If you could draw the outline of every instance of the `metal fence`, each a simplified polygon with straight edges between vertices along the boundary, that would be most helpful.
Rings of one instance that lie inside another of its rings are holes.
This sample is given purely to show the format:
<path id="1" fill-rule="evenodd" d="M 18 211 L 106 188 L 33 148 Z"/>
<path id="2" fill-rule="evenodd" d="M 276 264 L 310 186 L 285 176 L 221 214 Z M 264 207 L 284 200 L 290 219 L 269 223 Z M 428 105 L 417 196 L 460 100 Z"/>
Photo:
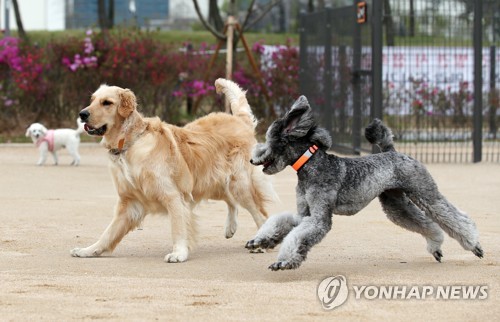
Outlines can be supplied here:
<path id="1" fill-rule="evenodd" d="M 371 1 L 355 1 L 352 6 L 332 9 L 312 14 L 303 14 L 301 18 L 301 65 L 300 82 L 301 92 L 308 96 L 323 123 L 332 132 L 334 149 L 358 154 L 371 149 L 362 136 L 364 128 L 373 117 L 381 117 L 393 130 L 399 151 L 409 154 L 425 162 L 473 162 L 481 161 L 500 162 L 500 143 L 498 129 L 500 118 L 499 98 L 500 78 L 499 74 L 500 56 L 500 5 L 499 1 L 457 0 L 428 1 L 424 0 L 375 0 Z M 368 15 L 362 19 L 362 6 Z"/>

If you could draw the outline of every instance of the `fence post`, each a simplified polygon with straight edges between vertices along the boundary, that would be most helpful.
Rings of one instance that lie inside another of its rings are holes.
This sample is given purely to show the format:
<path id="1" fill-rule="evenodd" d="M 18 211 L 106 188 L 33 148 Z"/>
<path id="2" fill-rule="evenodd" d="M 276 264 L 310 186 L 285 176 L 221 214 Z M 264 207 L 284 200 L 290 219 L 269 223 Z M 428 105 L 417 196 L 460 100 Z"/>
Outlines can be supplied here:
<path id="1" fill-rule="evenodd" d="M 383 117 L 383 65 L 382 67 L 383 59 L 383 30 L 382 26 L 383 16 L 383 5 L 381 0 L 373 0 L 371 15 L 372 23 L 371 22 L 372 36 L 372 63 L 371 61 L 372 69 L 372 98 L 371 117 L 382 119 Z"/>
<path id="2" fill-rule="evenodd" d="M 371 17 L 372 45 L 372 60 L 371 64 L 372 68 L 372 95 L 371 118 L 383 119 L 383 40 L 383 5 L 382 0 L 373 0 L 372 4 Z M 377 153 L 381 151 L 376 145 L 372 145 L 372 153 Z"/>
<path id="3" fill-rule="evenodd" d="M 482 153 L 482 123 L 483 119 L 482 110 L 482 39 L 482 0 L 474 0 L 474 10 L 473 33 L 474 59 L 474 100 L 473 123 L 473 162 L 476 163 L 481 161 Z"/>
<path id="4" fill-rule="evenodd" d="M 490 48 L 490 81 L 489 88 L 490 92 L 489 107 L 489 138 L 496 139 L 497 135 L 498 126 L 496 120 L 496 105 L 493 98 L 496 93 L 496 46 L 493 44 Z"/>
<path id="5" fill-rule="evenodd" d="M 332 49 L 331 37 L 332 29 L 331 19 L 332 15 L 331 12 L 332 8 L 326 7 L 325 18 L 326 22 L 324 38 L 324 60 L 325 68 L 323 77 L 324 85 L 324 91 L 325 103 L 321 112 L 323 125 L 331 134 L 332 128 L 332 116 L 333 112 L 332 105 Z"/>
<path id="6" fill-rule="evenodd" d="M 352 137 L 353 153 L 360 154 L 361 150 L 361 100 L 361 83 L 362 79 L 361 66 L 361 53 L 362 49 L 361 34 L 361 25 L 357 22 L 356 15 L 356 5 L 359 0 L 355 0 L 354 10 L 352 11 L 354 25 L 353 30 L 353 44 L 352 73 L 352 88 L 353 92 L 352 99 L 353 109 L 352 132 Z"/>
<path id="7" fill-rule="evenodd" d="M 302 10 L 299 16 L 299 30 L 298 28 L 299 34 L 299 88 L 301 92 L 306 88 L 304 84 L 307 84 L 306 74 L 305 70 L 307 69 L 308 53 L 307 44 L 306 21 L 307 16 L 306 11 Z"/>

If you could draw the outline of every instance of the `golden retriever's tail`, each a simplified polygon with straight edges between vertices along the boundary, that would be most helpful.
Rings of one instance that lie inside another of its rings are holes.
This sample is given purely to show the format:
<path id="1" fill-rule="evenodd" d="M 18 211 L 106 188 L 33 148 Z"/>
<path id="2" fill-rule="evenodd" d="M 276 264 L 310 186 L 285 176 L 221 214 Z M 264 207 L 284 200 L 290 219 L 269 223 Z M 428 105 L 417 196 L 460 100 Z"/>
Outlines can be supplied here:
<path id="1" fill-rule="evenodd" d="M 224 93 L 227 100 L 230 104 L 231 110 L 233 115 L 247 119 L 254 128 L 256 127 L 257 121 L 246 98 L 246 91 L 244 91 L 235 83 L 226 79 L 220 78 L 215 81 L 216 92 L 219 94 Z"/>
<path id="2" fill-rule="evenodd" d="M 253 167 L 251 175 L 252 175 L 252 190 L 251 190 L 253 198 L 259 210 L 263 215 L 266 219 L 269 215 L 267 207 L 274 203 L 279 202 L 280 200 L 278 195 L 274 189 L 272 184 L 268 177 L 267 177 L 261 172 L 259 168 Z"/>

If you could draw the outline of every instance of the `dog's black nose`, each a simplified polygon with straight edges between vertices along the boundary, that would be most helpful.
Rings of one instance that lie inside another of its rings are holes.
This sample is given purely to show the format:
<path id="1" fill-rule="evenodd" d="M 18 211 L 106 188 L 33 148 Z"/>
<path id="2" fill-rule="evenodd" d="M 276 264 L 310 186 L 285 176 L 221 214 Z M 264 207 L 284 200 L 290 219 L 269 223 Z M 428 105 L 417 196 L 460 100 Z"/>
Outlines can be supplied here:
<path id="1" fill-rule="evenodd" d="M 82 110 L 79 114 L 80 118 L 82 121 L 83 122 L 89 121 L 88 120 L 88 119 L 90 115 L 90 113 L 86 110 Z"/>

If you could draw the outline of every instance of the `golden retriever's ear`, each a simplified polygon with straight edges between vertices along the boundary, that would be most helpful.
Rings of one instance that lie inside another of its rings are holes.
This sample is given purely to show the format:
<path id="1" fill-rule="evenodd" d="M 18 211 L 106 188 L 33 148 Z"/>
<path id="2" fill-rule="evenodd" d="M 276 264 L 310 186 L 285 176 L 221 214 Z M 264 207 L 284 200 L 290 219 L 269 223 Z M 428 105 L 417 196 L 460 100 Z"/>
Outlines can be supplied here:
<path id="1" fill-rule="evenodd" d="M 135 110 L 137 105 L 136 101 L 136 97 L 132 91 L 128 89 L 125 89 L 120 92 L 120 105 L 118 109 L 118 113 L 123 117 L 126 118 Z"/>

